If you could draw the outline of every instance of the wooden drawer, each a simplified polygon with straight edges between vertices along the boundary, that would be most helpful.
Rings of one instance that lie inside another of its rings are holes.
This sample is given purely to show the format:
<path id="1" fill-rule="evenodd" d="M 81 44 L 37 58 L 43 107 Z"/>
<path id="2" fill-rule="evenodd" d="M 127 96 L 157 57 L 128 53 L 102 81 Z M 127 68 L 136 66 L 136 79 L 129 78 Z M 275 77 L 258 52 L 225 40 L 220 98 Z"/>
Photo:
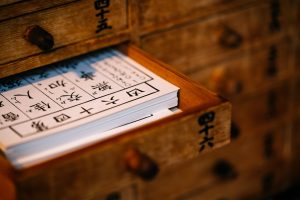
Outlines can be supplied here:
<path id="1" fill-rule="evenodd" d="M 286 81 L 280 82 L 274 85 L 271 89 L 265 90 L 258 92 L 253 96 L 247 96 L 243 98 L 238 99 L 233 102 L 234 107 L 233 108 L 233 121 L 241 128 L 242 126 L 244 130 L 250 130 L 263 124 L 272 123 L 277 119 L 284 118 L 291 114 L 291 104 L 290 106 L 291 98 L 291 90 L 290 83 L 287 79 Z"/>
<path id="2" fill-rule="evenodd" d="M 10 75 L 43 65 L 48 64 L 93 50 L 118 43 L 129 39 L 128 20 L 127 16 L 128 8 L 127 1 L 122 0 L 112 1 L 105 1 L 106 3 L 97 5 L 93 0 L 77 1 L 47 9 L 23 15 L 0 22 L 0 41 L 2 45 L 0 56 L 0 69 L 1 67 L 0 77 L 2 77 Z M 5 13 L 10 10 L 4 10 Z"/>
<path id="3" fill-rule="evenodd" d="M 154 178 L 158 170 L 193 158 L 229 143 L 230 113 L 231 108 L 229 103 L 215 94 L 197 85 L 189 80 L 184 76 L 173 71 L 168 67 L 144 53 L 135 47 L 127 47 L 123 46 L 122 51 L 126 54 L 152 71 L 158 74 L 180 88 L 179 101 L 180 99 L 179 108 L 183 111 L 170 117 L 157 121 L 108 140 L 42 164 L 38 165 L 22 170 L 15 170 L 10 168 L 13 174 L 15 186 L 20 199 L 65 199 L 81 199 L 97 199 L 96 197 L 107 195 L 107 191 L 113 191 L 126 186 L 133 185 L 141 179 L 146 180 Z M 11 181 L 7 172 L 5 174 L 5 168 L 3 163 L 0 168 L 0 175 L 3 181 L 0 184 Z M 207 134 L 203 135 L 201 130 L 208 130 Z M 214 126 L 207 129 L 207 124 Z M 9 183 L 4 186 L 9 189 Z M 67 184 L 68 189 L 64 188 Z"/>
<path id="4" fill-rule="evenodd" d="M 257 89 L 267 85 L 271 85 L 275 81 L 284 79 L 291 75 L 291 61 L 290 57 L 291 53 L 291 47 L 287 40 L 282 40 L 284 41 L 267 44 L 266 43 L 264 48 L 254 49 L 251 51 L 246 53 L 242 56 L 226 62 L 222 62 L 214 66 L 188 74 L 192 79 L 202 84 L 209 89 L 219 93 L 228 98 L 232 98 L 237 96 L 256 92 Z"/>
<path id="5" fill-rule="evenodd" d="M 175 25 L 186 21 L 195 19 L 217 12 L 235 8 L 242 5 L 246 6 L 250 3 L 254 3 L 254 0 L 249 0 L 239 1 L 235 0 L 231 1 L 213 0 L 195 1 L 190 0 L 186 1 L 178 1 L 180 0 L 172 1 L 146 0 L 138 0 L 139 18 L 140 27 L 143 29 L 144 32 L 154 31 L 158 27 L 162 27 L 168 25 L 174 26 Z"/>
<path id="6" fill-rule="evenodd" d="M 141 39 L 141 47 L 158 58 L 170 64 L 183 72 L 188 73 L 200 68 L 206 67 L 210 63 L 226 57 L 231 56 L 237 53 L 242 49 L 246 49 L 253 45 L 259 45 L 262 39 L 270 39 L 270 36 L 274 35 L 284 29 L 286 22 L 285 14 L 283 8 L 279 15 L 274 20 L 271 16 L 272 8 L 269 3 L 260 3 L 255 6 L 241 9 L 237 11 L 217 16 L 204 21 L 200 19 L 187 24 L 162 31 L 143 36 Z M 280 1 L 280 3 L 275 5 L 284 7 L 284 1 Z M 277 24 L 276 28 L 272 28 L 273 24 Z"/>
<path id="7" fill-rule="evenodd" d="M 112 27 L 111 28 L 101 30 L 98 26 L 100 20 L 100 16 L 96 16 L 102 10 L 96 10 L 94 6 L 94 1 L 89 0 L 87 1 L 80 1 L 65 5 L 29 14 L 24 16 L 11 19 L 0 23 L 0 41 L 2 45 L 2 50 L 0 56 L 1 64 L 6 63 L 21 58 L 40 53 L 42 51 L 36 46 L 31 44 L 25 40 L 23 36 L 27 28 L 34 25 L 37 25 L 41 27 L 53 36 L 54 44 L 54 49 L 58 48 L 87 39 L 122 30 L 127 29 L 127 8 L 126 1 L 122 0 L 114 1 L 102 11 L 108 11 L 104 16 L 107 20 L 107 25 Z"/>
<path id="8" fill-rule="evenodd" d="M 225 147 L 198 158 L 164 169 L 158 177 L 154 181 L 147 183 L 142 183 L 141 193 L 145 195 L 143 199 L 158 199 L 163 196 L 166 199 L 236 199 L 248 195 L 255 195 L 260 196 L 284 187 L 287 180 L 285 176 L 287 172 L 287 158 L 285 150 L 288 145 L 286 136 L 289 130 L 286 121 L 279 121 L 275 124 L 257 128 L 256 132 L 249 130 L 245 131 L 238 140 L 235 140 Z M 265 181 L 269 178 L 269 182 Z M 278 167 L 274 168 L 275 164 Z"/>

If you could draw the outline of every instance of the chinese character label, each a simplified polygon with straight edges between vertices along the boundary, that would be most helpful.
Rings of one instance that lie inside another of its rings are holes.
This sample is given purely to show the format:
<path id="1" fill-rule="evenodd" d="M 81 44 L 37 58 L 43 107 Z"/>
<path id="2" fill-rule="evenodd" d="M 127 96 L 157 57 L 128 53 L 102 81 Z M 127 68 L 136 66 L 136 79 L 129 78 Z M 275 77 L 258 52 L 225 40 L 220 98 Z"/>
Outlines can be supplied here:
<path id="1" fill-rule="evenodd" d="M 24 121 L 28 119 L 27 116 L 22 113 L 17 107 L 12 105 L 12 102 L 10 102 L 1 95 L 0 96 L 0 129 L 6 126 L 8 126 L 15 123 Z M 1 129 L 0 131 L 1 133 Z"/>
<path id="2" fill-rule="evenodd" d="M 94 4 L 94 8 L 95 8 L 97 12 L 96 17 L 98 17 L 98 23 L 96 31 L 96 33 L 98 33 L 104 30 L 108 29 L 112 29 L 112 25 L 111 27 L 108 23 L 108 19 L 106 15 L 110 12 L 109 8 L 110 4 L 110 1 L 108 0 L 95 0 Z"/>
<path id="3" fill-rule="evenodd" d="M 117 101 L 119 101 L 119 99 L 115 99 L 115 96 L 113 96 L 108 100 L 102 100 L 102 102 L 107 103 L 104 105 L 116 104 Z"/>
<path id="4" fill-rule="evenodd" d="M 69 94 L 62 95 L 56 99 L 60 101 L 61 101 L 62 104 L 65 104 L 67 100 L 69 102 L 78 101 L 80 100 L 82 96 L 79 96 L 81 95 L 74 93 L 76 92 L 72 92 L 71 94 Z"/>
<path id="5" fill-rule="evenodd" d="M 31 125 L 31 127 L 36 129 L 37 132 L 41 132 L 47 130 L 48 128 L 49 127 L 45 125 L 44 122 L 40 121 L 33 121 Z"/>
<path id="6" fill-rule="evenodd" d="M 26 94 L 14 94 L 12 98 L 10 99 L 14 100 L 15 103 L 21 103 L 21 101 L 17 99 L 20 99 L 17 97 L 27 97 L 29 99 L 33 99 L 33 98 L 30 94 L 30 90 L 28 90 Z"/>
<path id="7" fill-rule="evenodd" d="M 62 122 L 67 120 L 71 118 L 71 117 L 65 114 L 60 114 L 60 115 L 53 117 L 56 122 Z"/>
<path id="8" fill-rule="evenodd" d="M 98 83 L 95 85 L 90 86 L 93 88 L 91 89 L 102 91 L 108 90 L 113 88 L 107 83 L 109 82 L 104 81 L 100 83 Z"/>
<path id="9" fill-rule="evenodd" d="M 9 121 L 11 122 L 17 120 L 19 117 L 19 115 L 12 112 L 8 112 L 10 113 L 2 114 L 2 116 L 6 122 Z"/>
<path id="10" fill-rule="evenodd" d="M 198 118 L 198 124 L 202 127 L 203 127 L 199 132 L 200 135 L 203 135 L 203 140 L 199 143 L 200 147 L 200 151 L 202 151 L 205 149 L 206 145 L 210 147 L 213 147 L 214 145 L 214 141 L 213 143 L 214 137 L 210 137 L 209 134 L 210 129 L 212 129 L 215 127 L 212 124 L 215 118 L 215 113 L 213 112 L 208 112 L 206 113 L 205 113 Z"/>
<path id="11" fill-rule="evenodd" d="M 95 80 L 94 79 L 95 76 L 93 72 L 89 72 L 81 71 L 81 76 L 79 77 L 85 81 L 91 80 Z"/>
<path id="12" fill-rule="evenodd" d="M 53 89 L 57 87 L 65 87 L 66 84 L 64 80 L 58 80 L 54 82 L 49 84 L 49 88 Z"/>
<path id="13" fill-rule="evenodd" d="M 82 111 L 81 110 L 80 114 L 88 113 L 86 114 L 91 114 L 91 110 L 94 108 L 89 108 L 87 109 L 83 107 L 81 107 Z"/>
<path id="14" fill-rule="evenodd" d="M 33 112 L 33 110 L 40 111 L 44 111 L 44 112 L 51 108 L 49 103 L 44 103 L 46 102 L 42 101 L 40 102 L 39 102 L 30 106 L 30 108 L 31 108 L 33 109 L 29 109 L 28 112 Z"/>
<path id="15" fill-rule="evenodd" d="M 146 92 L 140 89 L 136 88 L 132 90 L 125 92 L 130 96 L 128 97 L 139 96 L 139 94 L 144 93 L 142 92 Z"/>

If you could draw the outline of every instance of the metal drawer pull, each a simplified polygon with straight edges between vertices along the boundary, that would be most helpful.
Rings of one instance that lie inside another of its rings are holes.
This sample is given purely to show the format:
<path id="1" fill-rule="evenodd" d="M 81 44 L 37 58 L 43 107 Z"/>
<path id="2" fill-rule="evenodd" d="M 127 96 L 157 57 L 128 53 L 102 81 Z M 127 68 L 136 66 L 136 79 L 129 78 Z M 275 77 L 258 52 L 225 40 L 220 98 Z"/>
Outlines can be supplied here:
<path id="1" fill-rule="evenodd" d="M 230 28 L 226 26 L 222 28 L 223 29 L 219 39 L 219 44 L 223 47 L 232 49 L 237 48 L 240 46 L 243 40 L 241 35 L 237 32 L 231 28 Z"/>
<path id="2" fill-rule="evenodd" d="M 38 25 L 34 25 L 27 28 L 24 33 L 24 38 L 31 43 L 38 46 L 41 50 L 46 51 L 52 49 L 52 48 L 54 45 L 54 39 L 52 35 L 39 26 Z"/>
<path id="3" fill-rule="evenodd" d="M 158 166 L 157 165 L 150 157 L 136 149 L 130 149 L 126 151 L 125 156 L 125 163 L 128 170 L 132 173 L 138 176 L 142 179 L 148 181 L 148 180 L 152 180 L 157 174 L 159 170 Z"/>

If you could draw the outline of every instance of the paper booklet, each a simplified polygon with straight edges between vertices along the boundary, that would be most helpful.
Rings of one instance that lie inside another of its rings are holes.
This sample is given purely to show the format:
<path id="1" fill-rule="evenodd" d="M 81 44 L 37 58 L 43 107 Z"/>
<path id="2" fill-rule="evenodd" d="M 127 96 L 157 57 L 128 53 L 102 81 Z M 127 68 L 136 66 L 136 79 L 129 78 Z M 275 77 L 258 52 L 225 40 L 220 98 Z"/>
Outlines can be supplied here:
<path id="1" fill-rule="evenodd" d="M 178 105 L 178 94 L 179 88 L 166 81 L 142 66 L 130 58 L 115 50 L 110 49 L 97 52 L 64 62 L 44 67 L 11 77 L 0 79 L 0 148 L 9 159 L 17 166 L 21 167 L 40 162 L 43 154 L 47 154 L 47 159 L 62 154 L 73 149 L 77 149 L 92 142 L 87 138 L 96 138 L 94 142 L 108 138 L 119 133 L 112 129 L 124 130 L 119 127 L 124 125 L 128 128 L 134 126 L 134 122 L 149 118 L 146 122 L 170 115 L 171 111 L 163 111 Z"/>

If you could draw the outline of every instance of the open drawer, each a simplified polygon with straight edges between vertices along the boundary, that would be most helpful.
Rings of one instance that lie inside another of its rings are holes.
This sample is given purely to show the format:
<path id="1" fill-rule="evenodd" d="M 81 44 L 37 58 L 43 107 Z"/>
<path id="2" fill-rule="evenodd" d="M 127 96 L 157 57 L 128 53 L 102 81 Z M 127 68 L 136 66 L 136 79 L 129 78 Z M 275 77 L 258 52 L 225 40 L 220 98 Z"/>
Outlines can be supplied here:
<path id="1" fill-rule="evenodd" d="M 6 191 L 1 197 L 8 200 L 10 197 L 20 199 L 51 199 L 55 200 L 62 199 L 102 199 L 108 191 L 114 191 L 123 188 L 134 187 L 142 180 L 146 181 L 154 179 L 159 170 L 177 163 L 183 162 L 229 143 L 230 137 L 231 104 L 216 94 L 209 91 L 193 82 L 181 74 L 176 72 L 164 64 L 131 45 L 124 45 L 117 48 L 134 60 L 180 88 L 179 97 L 179 106 L 180 112 L 173 115 L 129 131 L 117 136 L 51 160 L 25 169 L 14 169 L 4 157 L 0 157 L 0 182 L 1 190 Z M 135 192 L 135 189 L 125 189 L 126 193 Z"/>

